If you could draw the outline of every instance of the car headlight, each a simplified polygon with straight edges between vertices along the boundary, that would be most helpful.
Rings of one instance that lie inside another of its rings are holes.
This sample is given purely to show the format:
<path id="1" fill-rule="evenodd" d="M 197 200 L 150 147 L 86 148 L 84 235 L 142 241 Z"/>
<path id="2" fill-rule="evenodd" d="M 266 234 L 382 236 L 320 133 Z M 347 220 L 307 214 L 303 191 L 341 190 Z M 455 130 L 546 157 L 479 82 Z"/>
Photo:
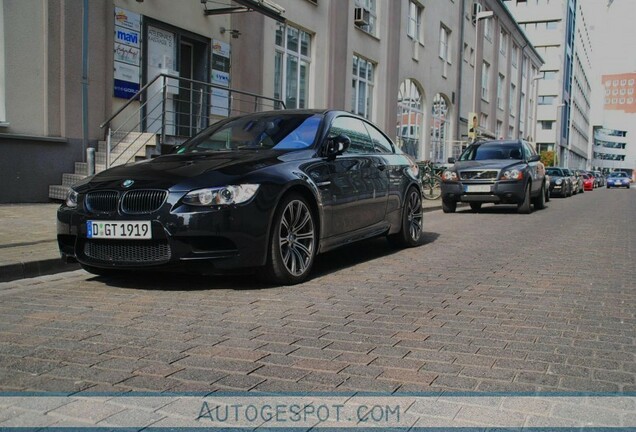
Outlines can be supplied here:
<path id="1" fill-rule="evenodd" d="M 445 181 L 458 181 L 458 176 L 456 172 L 449 170 L 447 170 L 443 172 L 442 176 L 442 180 Z"/>
<path id="2" fill-rule="evenodd" d="M 197 206 L 213 206 L 239 204 L 247 202 L 255 195 L 258 190 L 260 185 L 256 184 L 245 184 L 241 185 L 233 185 L 216 188 L 209 188 L 196 190 L 189 192 L 182 201 L 186 204 Z"/>
<path id="3" fill-rule="evenodd" d="M 520 170 L 516 169 L 511 169 L 503 172 L 501 178 L 505 180 L 519 180 L 523 179 L 523 174 Z"/>
<path id="4" fill-rule="evenodd" d="M 79 195 L 75 190 L 71 188 L 68 192 L 65 203 L 66 206 L 70 208 L 76 208 L 78 204 L 78 195 Z"/>
<path id="5" fill-rule="evenodd" d="M 555 182 L 556 185 L 561 185 L 563 182 L 563 180 L 561 179 L 557 179 Z"/>

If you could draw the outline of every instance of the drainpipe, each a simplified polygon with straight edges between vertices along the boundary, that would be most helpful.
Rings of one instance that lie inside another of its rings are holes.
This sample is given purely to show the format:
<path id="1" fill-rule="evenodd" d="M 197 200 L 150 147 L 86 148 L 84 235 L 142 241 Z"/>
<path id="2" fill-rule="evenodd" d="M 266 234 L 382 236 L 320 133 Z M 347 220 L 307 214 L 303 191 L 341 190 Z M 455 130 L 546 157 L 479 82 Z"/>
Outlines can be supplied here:
<path id="1" fill-rule="evenodd" d="M 82 123 L 83 139 L 82 141 L 84 158 L 86 158 L 86 152 L 88 145 L 88 38 L 88 16 L 89 0 L 84 0 L 83 5 L 82 50 Z"/>
<path id="2" fill-rule="evenodd" d="M 459 55 L 458 61 L 459 67 L 456 85 L 455 120 L 455 136 L 457 141 L 461 141 L 461 131 L 460 127 L 461 119 L 462 82 L 463 66 L 463 46 L 465 34 L 465 25 L 466 1 L 462 0 L 460 10 L 460 32 L 457 52 Z"/>

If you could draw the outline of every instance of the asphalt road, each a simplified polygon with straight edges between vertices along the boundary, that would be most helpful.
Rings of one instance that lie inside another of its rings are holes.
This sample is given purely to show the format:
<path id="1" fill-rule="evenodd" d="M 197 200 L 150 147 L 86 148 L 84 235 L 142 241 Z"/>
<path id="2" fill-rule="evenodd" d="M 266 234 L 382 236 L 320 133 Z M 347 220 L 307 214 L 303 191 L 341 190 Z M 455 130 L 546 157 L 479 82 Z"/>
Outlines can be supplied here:
<path id="1" fill-rule="evenodd" d="M 463 209 L 449 216 L 438 211 L 425 214 L 426 244 L 416 249 L 394 251 L 382 238 L 320 256 L 311 281 L 295 287 L 272 287 L 259 284 L 250 276 L 214 278 L 177 275 L 97 278 L 80 271 L 0 284 L 0 391 L 205 391 L 228 390 L 273 391 L 329 391 L 352 390 L 395 392 L 442 390 L 479 391 L 636 391 L 636 258 L 636 188 L 629 190 L 597 190 L 567 199 L 553 199 L 545 210 L 519 216 L 513 207 L 485 206 L 479 214 Z"/>

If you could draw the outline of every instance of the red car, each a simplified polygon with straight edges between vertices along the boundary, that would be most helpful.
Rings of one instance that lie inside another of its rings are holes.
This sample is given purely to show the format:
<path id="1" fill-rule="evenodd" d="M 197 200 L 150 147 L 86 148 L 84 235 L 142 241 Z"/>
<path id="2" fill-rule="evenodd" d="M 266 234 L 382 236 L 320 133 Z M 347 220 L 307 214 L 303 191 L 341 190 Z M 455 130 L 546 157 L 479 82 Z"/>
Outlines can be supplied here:
<path id="1" fill-rule="evenodd" d="M 583 179 L 584 191 L 592 191 L 594 188 L 594 184 L 595 180 L 593 175 L 588 174 L 583 174 Z"/>

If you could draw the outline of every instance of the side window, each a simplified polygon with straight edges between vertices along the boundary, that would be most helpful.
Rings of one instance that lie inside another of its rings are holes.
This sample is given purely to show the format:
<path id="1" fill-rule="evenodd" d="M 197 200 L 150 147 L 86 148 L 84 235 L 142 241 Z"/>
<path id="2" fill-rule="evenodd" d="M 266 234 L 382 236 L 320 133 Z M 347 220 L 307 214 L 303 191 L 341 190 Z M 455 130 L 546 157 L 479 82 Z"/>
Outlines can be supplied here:
<path id="1" fill-rule="evenodd" d="M 367 130 L 361 120 L 350 117 L 337 117 L 332 123 L 329 134 L 329 137 L 334 137 L 341 134 L 347 135 L 351 140 L 351 145 L 346 153 L 365 154 L 373 153 L 373 147 Z"/>
<path id="2" fill-rule="evenodd" d="M 536 154 L 533 148 L 527 142 L 523 142 L 523 146 L 525 155 L 526 160 L 527 159 L 535 155 Z"/>
<path id="3" fill-rule="evenodd" d="M 390 154 L 394 153 L 393 147 L 390 141 L 377 129 L 373 125 L 366 123 L 364 124 L 369 134 L 373 147 L 373 151 L 376 153 L 384 153 L 382 154 L 390 153 Z"/>

